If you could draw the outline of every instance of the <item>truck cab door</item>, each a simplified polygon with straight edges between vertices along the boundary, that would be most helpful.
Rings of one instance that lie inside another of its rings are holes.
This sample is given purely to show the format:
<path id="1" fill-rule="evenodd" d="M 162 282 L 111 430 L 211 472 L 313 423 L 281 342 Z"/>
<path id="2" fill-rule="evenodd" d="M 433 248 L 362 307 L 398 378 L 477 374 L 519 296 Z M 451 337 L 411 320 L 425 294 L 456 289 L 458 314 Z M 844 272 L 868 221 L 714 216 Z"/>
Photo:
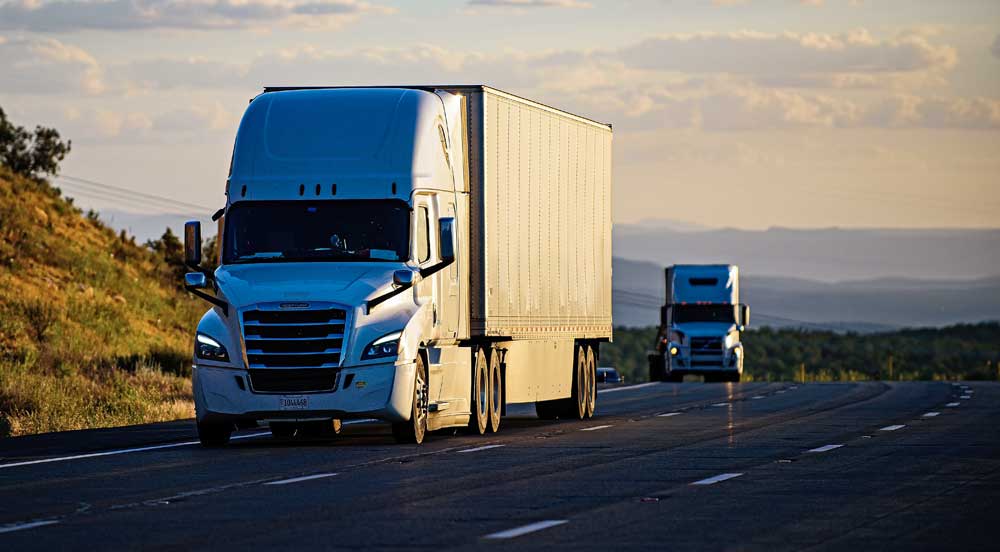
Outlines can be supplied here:
<path id="1" fill-rule="evenodd" d="M 439 272 L 436 284 L 436 297 L 438 301 L 438 323 L 436 336 L 439 340 L 447 342 L 456 338 L 458 329 L 460 311 L 459 294 L 459 278 L 461 257 L 457 254 L 455 260 L 451 265 Z M 454 198 L 451 194 L 442 194 L 437 196 L 439 218 L 456 218 L 456 206 Z M 440 237 L 440 224 L 435 229 L 436 236 Z M 461 240 L 461 236 L 456 234 L 456 242 Z M 454 250 L 459 251 L 457 242 Z M 440 245 L 436 251 L 440 254 Z"/>

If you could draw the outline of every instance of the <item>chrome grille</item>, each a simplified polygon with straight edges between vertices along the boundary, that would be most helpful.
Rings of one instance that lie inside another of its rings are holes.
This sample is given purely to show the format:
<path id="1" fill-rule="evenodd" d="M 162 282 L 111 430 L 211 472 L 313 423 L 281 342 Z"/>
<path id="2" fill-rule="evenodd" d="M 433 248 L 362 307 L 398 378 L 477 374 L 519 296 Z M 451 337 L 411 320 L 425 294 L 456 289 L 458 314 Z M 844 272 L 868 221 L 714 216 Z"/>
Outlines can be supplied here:
<path id="1" fill-rule="evenodd" d="M 243 329 L 249 369 L 284 368 L 337 368 L 340 364 L 346 324 L 346 310 L 323 304 L 306 309 L 284 310 L 278 304 L 271 308 L 265 306 L 243 312 Z"/>
<path id="2" fill-rule="evenodd" d="M 723 340 L 716 337 L 691 337 L 691 350 L 692 354 L 715 352 L 721 352 L 723 348 Z"/>

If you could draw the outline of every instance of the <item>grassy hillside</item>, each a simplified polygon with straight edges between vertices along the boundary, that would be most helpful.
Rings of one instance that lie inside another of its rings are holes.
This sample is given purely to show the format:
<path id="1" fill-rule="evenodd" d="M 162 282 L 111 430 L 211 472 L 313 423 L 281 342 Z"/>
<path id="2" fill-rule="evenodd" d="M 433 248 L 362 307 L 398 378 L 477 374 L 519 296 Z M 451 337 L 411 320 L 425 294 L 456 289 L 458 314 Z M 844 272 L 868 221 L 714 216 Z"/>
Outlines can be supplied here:
<path id="1" fill-rule="evenodd" d="M 205 304 L 186 295 L 178 286 L 177 268 L 163 259 L 178 254 L 179 243 L 160 244 L 155 252 L 103 226 L 94 214 L 84 215 L 47 183 L 19 177 L 0 165 L 0 436 L 166 420 L 194 415 L 189 384 L 191 331 Z"/>
<path id="2" fill-rule="evenodd" d="M 953 380 L 1000 380 L 1000 323 L 990 322 L 937 328 L 912 329 L 872 334 L 844 334 L 827 331 L 764 328 L 745 332 L 743 339 L 746 350 L 744 380 L 756 381 Z M 645 381 L 648 377 L 647 351 L 651 348 L 656 335 L 656 328 L 616 328 L 613 343 L 603 345 L 601 351 L 601 365 L 618 367 L 630 381 Z"/>

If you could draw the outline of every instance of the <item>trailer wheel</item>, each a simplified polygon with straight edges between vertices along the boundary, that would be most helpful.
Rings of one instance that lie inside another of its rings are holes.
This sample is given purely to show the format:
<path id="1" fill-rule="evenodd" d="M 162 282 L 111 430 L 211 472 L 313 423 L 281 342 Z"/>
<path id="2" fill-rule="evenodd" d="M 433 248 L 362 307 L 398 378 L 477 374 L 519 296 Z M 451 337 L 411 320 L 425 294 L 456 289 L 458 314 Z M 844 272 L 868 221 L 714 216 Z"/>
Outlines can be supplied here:
<path id="1" fill-rule="evenodd" d="M 494 350 L 490 353 L 489 370 L 489 431 L 495 433 L 499 431 L 501 420 L 501 416 L 503 405 L 503 380 L 500 365 L 500 356 L 498 351 Z"/>
<path id="2" fill-rule="evenodd" d="M 197 429 L 200 443 L 204 447 L 220 447 L 225 445 L 229 442 L 233 428 L 233 424 L 223 423 L 197 422 Z"/>
<path id="3" fill-rule="evenodd" d="M 565 404 L 566 405 L 565 416 L 568 419 L 582 420 L 586 418 L 587 390 L 587 348 L 581 345 L 577 345 L 575 355 L 575 364 L 572 394 Z"/>
<path id="4" fill-rule="evenodd" d="M 476 353 L 472 375 L 471 412 L 468 428 L 471 432 L 481 435 L 485 434 L 489 423 L 490 413 L 489 399 L 490 395 L 490 381 L 489 366 L 484 347 L 478 347 Z"/>
<path id="5" fill-rule="evenodd" d="M 428 393 L 429 389 L 426 370 L 422 357 L 417 354 L 415 379 L 410 420 L 405 422 L 392 423 L 392 430 L 395 440 L 399 443 L 422 444 L 427 430 L 428 402 Z"/>
<path id="6" fill-rule="evenodd" d="M 596 353 L 592 347 L 586 346 L 586 367 L 585 371 L 586 381 L 586 391 L 585 418 L 593 418 L 596 408 L 596 366 L 597 362 Z"/>

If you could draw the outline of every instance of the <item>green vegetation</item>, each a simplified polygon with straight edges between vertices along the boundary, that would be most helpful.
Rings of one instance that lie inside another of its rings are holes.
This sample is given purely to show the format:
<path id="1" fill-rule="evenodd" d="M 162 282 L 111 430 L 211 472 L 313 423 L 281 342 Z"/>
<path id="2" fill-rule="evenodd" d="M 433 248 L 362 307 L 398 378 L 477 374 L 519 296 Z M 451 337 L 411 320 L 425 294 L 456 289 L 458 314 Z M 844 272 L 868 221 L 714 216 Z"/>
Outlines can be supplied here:
<path id="1" fill-rule="evenodd" d="M 169 231 L 163 238 L 143 246 L 103 225 L 93 211 L 83 215 L 61 192 L 36 176 L 55 172 L 69 145 L 59 148 L 57 132 L 36 128 L 34 146 L 25 145 L 23 128 L 12 137 L 0 134 L 0 225 L 0 436 L 168 420 L 193 416 L 190 381 L 191 330 L 206 306 L 183 292 L 178 278 L 182 254 L 180 241 Z"/>
<path id="2" fill-rule="evenodd" d="M 831 332 L 764 328 L 745 332 L 743 338 L 747 351 L 744 379 L 750 381 L 770 381 L 945 380 L 1000 380 L 1000 323 L 991 322 L 969 325 L 959 325 L 936 329 L 912 329 L 873 334 L 843 334 Z M 626 375 L 628 381 L 645 381 L 648 377 L 647 352 L 651 347 L 656 334 L 656 328 L 633 329 L 617 328 L 614 335 L 615 343 L 602 346 L 600 364 L 616 367 Z"/>

